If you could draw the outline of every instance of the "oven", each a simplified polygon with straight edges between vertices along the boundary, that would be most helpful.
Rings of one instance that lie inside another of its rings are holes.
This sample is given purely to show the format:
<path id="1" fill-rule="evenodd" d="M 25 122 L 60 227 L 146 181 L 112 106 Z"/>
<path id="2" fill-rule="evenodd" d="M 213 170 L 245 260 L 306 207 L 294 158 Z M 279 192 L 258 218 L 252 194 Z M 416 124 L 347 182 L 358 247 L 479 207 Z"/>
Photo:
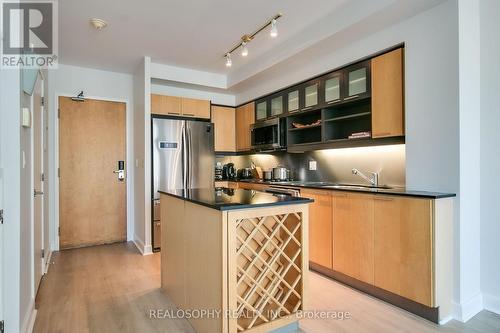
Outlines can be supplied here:
<path id="1" fill-rule="evenodd" d="M 251 127 L 251 144 L 253 149 L 257 151 L 264 151 L 281 150 L 286 148 L 286 118 L 275 118 L 269 120 L 253 124 Z"/>

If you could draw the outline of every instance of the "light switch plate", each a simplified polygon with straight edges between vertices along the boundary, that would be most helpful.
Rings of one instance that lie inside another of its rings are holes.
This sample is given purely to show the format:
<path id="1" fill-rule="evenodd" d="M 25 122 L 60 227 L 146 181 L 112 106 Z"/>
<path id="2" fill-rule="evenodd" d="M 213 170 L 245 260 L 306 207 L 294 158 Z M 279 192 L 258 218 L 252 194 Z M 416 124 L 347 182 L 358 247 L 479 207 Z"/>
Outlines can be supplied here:
<path id="1" fill-rule="evenodd" d="M 31 113 L 29 108 L 22 108 L 22 126 L 27 128 L 31 127 Z"/>
<path id="2" fill-rule="evenodd" d="M 313 160 L 311 161 L 309 161 L 309 169 L 310 171 L 314 171 L 317 170 L 317 162 Z"/>

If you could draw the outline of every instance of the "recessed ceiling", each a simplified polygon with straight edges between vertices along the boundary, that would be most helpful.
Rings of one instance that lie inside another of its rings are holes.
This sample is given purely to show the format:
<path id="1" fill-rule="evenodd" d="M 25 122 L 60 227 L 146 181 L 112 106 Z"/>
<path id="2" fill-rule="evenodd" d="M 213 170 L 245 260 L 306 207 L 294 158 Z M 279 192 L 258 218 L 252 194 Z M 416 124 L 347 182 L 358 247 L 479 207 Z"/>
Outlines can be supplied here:
<path id="1" fill-rule="evenodd" d="M 128 73 L 133 73 L 143 56 L 150 56 L 154 62 L 220 73 L 234 71 L 271 50 L 284 40 L 291 39 L 302 30 L 322 17 L 346 4 L 347 0 L 272 1 L 266 0 L 241 1 L 227 0 L 155 0 L 145 1 L 129 0 L 113 1 L 91 0 L 65 0 L 59 2 L 59 54 L 61 63 Z M 284 16 L 278 21 L 279 37 L 270 39 L 268 32 L 259 34 L 254 41 L 249 44 L 249 57 L 241 58 L 238 51 L 233 55 L 233 66 L 229 69 L 225 67 L 223 56 L 225 52 L 237 43 L 243 34 L 250 33 L 279 12 Z M 95 17 L 103 18 L 109 26 L 101 31 L 97 31 L 89 25 L 89 19 Z"/>

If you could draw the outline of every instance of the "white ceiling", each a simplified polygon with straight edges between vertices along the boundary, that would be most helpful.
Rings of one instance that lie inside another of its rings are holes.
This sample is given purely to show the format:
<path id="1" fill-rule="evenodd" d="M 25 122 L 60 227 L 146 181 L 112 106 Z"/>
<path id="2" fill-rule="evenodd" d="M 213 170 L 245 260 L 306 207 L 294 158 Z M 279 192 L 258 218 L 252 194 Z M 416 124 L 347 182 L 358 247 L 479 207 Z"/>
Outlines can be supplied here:
<path id="1" fill-rule="evenodd" d="M 229 0 L 151 0 L 147 1 L 127 0 L 65 0 L 59 2 L 59 49 L 61 63 L 70 64 L 122 72 L 132 73 L 143 56 L 150 56 L 154 62 L 220 73 L 226 73 L 235 70 L 275 47 L 281 41 L 289 39 L 317 20 L 345 4 L 347 0 L 268 1 L 264 0 L 241 1 Z M 253 31 L 279 12 L 284 15 L 278 22 L 279 36 L 275 39 L 270 38 L 267 31 L 260 34 L 249 46 L 249 56 L 243 60 L 238 53 L 234 54 L 233 67 L 229 70 L 225 67 L 223 54 L 238 42 L 242 35 Z M 90 27 L 89 19 L 94 17 L 101 18 L 110 23 L 107 28 L 99 32 Z"/>
<path id="2" fill-rule="evenodd" d="M 353 31 L 366 34 L 409 17 L 438 4 L 444 0 L 256 0 L 249 1 L 227 0 L 156 0 L 141 1 L 134 0 L 59 0 L 59 54 L 61 63 L 126 73 L 133 73 L 144 56 L 148 56 L 156 63 L 216 73 L 225 75 L 229 92 L 237 93 L 250 84 L 258 84 L 264 73 L 272 73 L 272 69 L 294 58 L 304 58 L 302 63 L 310 63 L 314 57 L 303 51 L 311 49 L 331 37 L 348 31 L 354 40 L 358 37 Z M 261 33 L 249 45 L 249 57 L 240 57 L 238 49 L 233 56 L 233 67 L 225 68 L 224 53 L 235 45 L 243 34 L 252 32 L 278 13 L 282 13 L 283 17 L 278 22 L 279 37 L 273 38 L 269 37 L 268 31 Z M 90 26 L 89 19 L 96 17 L 106 20 L 110 25 L 102 31 L 97 31 Z M 350 43 L 344 38 L 343 43 Z"/>

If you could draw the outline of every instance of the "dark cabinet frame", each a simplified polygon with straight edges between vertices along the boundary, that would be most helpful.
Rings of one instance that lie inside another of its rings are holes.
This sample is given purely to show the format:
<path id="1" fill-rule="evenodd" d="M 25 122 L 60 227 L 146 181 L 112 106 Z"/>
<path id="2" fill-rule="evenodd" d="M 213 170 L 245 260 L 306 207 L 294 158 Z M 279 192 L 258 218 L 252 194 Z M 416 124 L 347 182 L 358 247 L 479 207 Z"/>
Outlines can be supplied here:
<path id="1" fill-rule="evenodd" d="M 322 90 L 321 84 L 322 82 L 321 78 L 315 78 L 317 79 L 310 80 L 299 85 L 299 106 L 300 112 L 308 111 L 320 108 L 321 104 L 322 98 L 321 94 Z M 317 104 L 315 105 L 310 106 L 306 107 L 305 102 L 306 104 L 306 88 L 315 84 L 317 85 Z"/>
<path id="2" fill-rule="evenodd" d="M 360 62 L 347 67 L 342 70 L 343 74 L 343 92 L 341 92 L 342 98 L 341 96 L 343 102 L 351 101 L 369 97 L 371 96 L 371 60 L 365 60 L 367 61 Z M 348 95 L 349 87 L 349 72 L 355 71 L 362 68 L 366 68 L 366 92 L 350 96 Z"/>
<path id="3" fill-rule="evenodd" d="M 271 98 L 268 97 L 255 101 L 254 107 L 255 119 L 256 122 L 264 121 L 268 119 L 269 119 L 270 113 L 270 108 L 271 104 L 270 99 Z M 266 114 L 265 118 L 260 118 L 259 119 L 257 109 L 258 111 L 258 105 L 262 103 L 265 102 L 266 104 Z"/>
<path id="4" fill-rule="evenodd" d="M 344 85 L 344 73 L 342 70 L 334 72 L 325 75 L 320 78 L 321 80 L 320 87 L 321 85 L 321 95 L 320 106 L 323 107 L 327 107 L 335 105 L 342 102 L 344 96 L 343 96 L 345 88 Z M 326 81 L 336 77 L 340 78 L 339 79 L 339 98 L 335 100 L 330 101 L 326 101 Z"/>

